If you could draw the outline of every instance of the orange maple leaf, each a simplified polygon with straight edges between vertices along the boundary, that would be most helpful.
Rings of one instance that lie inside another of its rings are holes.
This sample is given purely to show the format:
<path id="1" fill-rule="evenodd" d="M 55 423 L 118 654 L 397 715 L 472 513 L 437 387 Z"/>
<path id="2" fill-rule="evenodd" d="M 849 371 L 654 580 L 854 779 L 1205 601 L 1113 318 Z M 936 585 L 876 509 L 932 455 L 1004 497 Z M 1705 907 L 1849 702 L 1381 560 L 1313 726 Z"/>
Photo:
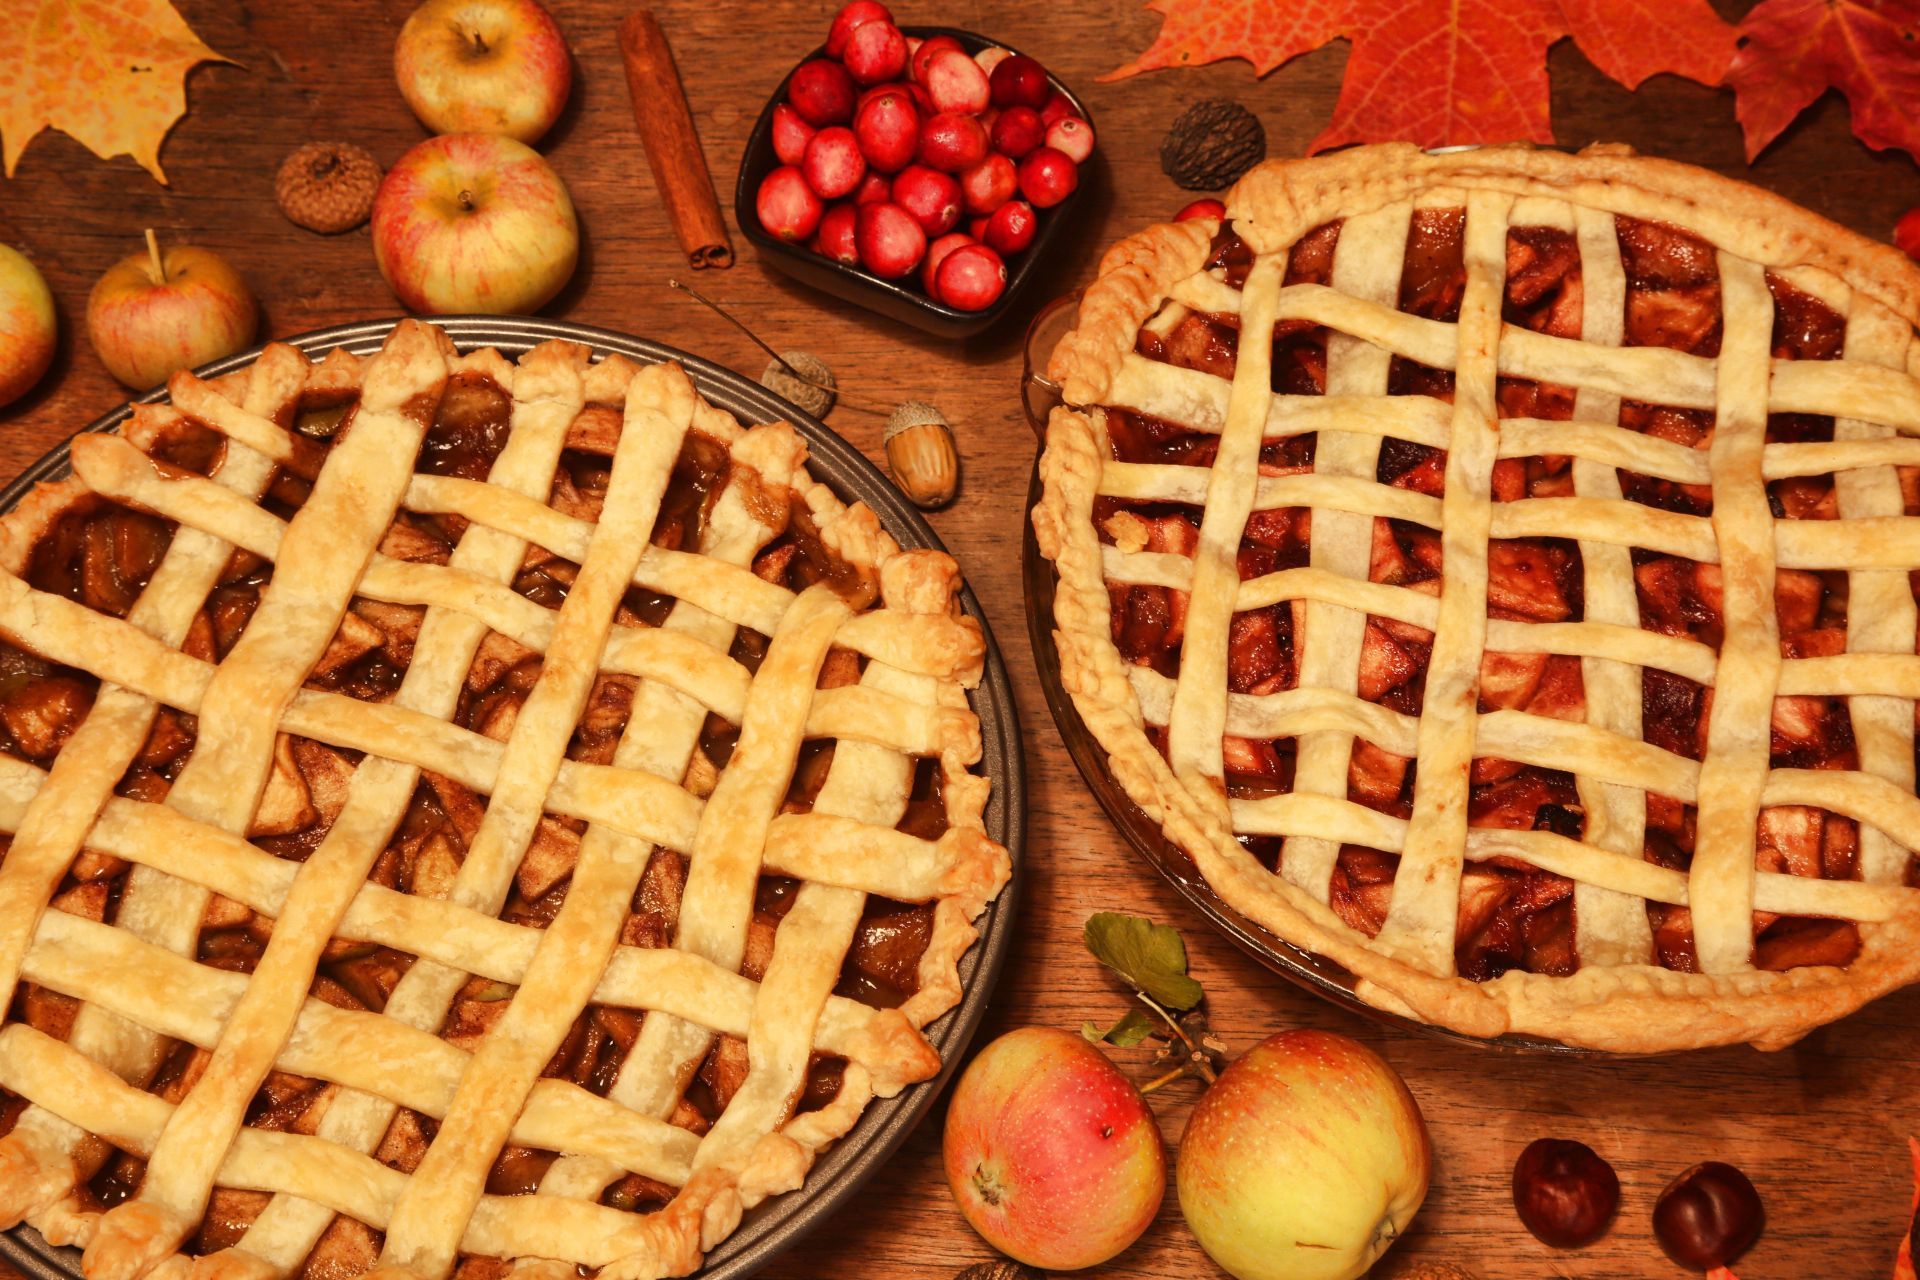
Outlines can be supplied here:
<path id="1" fill-rule="evenodd" d="M 164 137 L 186 109 L 185 81 L 189 70 L 204 60 L 230 61 L 204 44 L 167 0 L 0 0 L 0 146 L 9 178 L 30 141 L 49 125 L 70 135 L 104 159 L 127 153 L 163 185 L 167 180 L 157 157 Z"/>
<path id="2" fill-rule="evenodd" d="M 1553 142 L 1546 51 L 1569 35 L 1603 73 L 1632 89 L 1656 72 L 1670 71 L 1710 85 L 1720 82 L 1734 53 L 1734 32 L 1704 0 L 1308 0 L 1284 5 L 1273 0 L 1147 0 L 1166 19 L 1154 44 L 1133 61 L 1101 78 L 1109 81 L 1156 69 L 1244 57 L 1261 76 L 1292 58 L 1339 38 L 1353 43 L 1332 123 L 1310 144 L 1312 152 L 1351 142 L 1409 140 L 1427 147 L 1520 140 Z"/>
<path id="3" fill-rule="evenodd" d="M 1854 133 L 1872 149 L 1900 148 L 1920 159 L 1920 0 L 1763 0 L 1740 23 L 1741 44 L 1726 80 L 1736 91 L 1736 112 L 1744 132 L 1749 163 L 1804 109 L 1831 87 L 1838 89 L 1848 100 Z"/>

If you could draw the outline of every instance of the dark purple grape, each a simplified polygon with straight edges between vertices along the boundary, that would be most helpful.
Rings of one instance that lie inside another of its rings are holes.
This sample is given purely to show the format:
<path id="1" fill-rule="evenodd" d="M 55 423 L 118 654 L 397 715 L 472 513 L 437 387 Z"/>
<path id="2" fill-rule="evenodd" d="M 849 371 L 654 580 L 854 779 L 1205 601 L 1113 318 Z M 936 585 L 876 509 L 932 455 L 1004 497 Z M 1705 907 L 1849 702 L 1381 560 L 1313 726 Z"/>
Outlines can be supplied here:
<path id="1" fill-rule="evenodd" d="M 1653 1231 L 1663 1250 L 1677 1265 L 1702 1272 L 1730 1264 L 1752 1246 L 1764 1226 L 1764 1209 L 1752 1182 L 1737 1168 L 1719 1161 L 1700 1163 L 1679 1176 L 1661 1193 L 1653 1212 Z"/>
<path id="2" fill-rule="evenodd" d="M 1619 1179 L 1610 1164 L 1582 1142 L 1544 1138 L 1532 1142 L 1520 1156 L 1513 1170 L 1513 1195 L 1516 1212 L 1529 1231 L 1544 1243 L 1557 1248 L 1574 1248 L 1590 1243 L 1602 1236 L 1619 1208 Z"/>

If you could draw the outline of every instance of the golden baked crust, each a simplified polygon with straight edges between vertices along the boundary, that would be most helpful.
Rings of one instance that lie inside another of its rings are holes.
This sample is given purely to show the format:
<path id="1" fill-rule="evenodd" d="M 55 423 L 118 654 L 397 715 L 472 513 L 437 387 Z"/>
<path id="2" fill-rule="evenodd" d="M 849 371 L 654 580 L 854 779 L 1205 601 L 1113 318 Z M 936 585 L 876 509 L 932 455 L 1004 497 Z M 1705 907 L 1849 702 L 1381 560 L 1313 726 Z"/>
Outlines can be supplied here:
<path id="1" fill-rule="evenodd" d="M 1919 464 L 1920 272 L 1902 256 L 1747 184 L 1607 146 L 1574 155 L 1506 146 L 1437 156 L 1391 144 L 1257 167 L 1227 196 L 1228 224 L 1251 255 L 1238 288 L 1208 263 L 1218 225 L 1203 220 L 1153 227 L 1110 250 L 1049 370 L 1066 400 L 1051 416 L 1033 527 L 1060 577 L 1054 611 L 1063 680 L 1124 790 L 1187 852 L 1221 899 L 1280 937 L 1345 965 L 1370 1003 L 1476 1036 L 1522 1033 L 1628 1053 L 1743 1042 L 1776 1049 L 1920 975 L 1920 906 L 1899 834 L 1914 829 L 1911 696 L 1920 686 L 1905 568 L 1920 567 L 1920 524 L 1902 504 L 1893 466 Z M 1489 858 L 1572 880 L 1591 930 L 1576 971 L 1560 977 L 1516 968 L 1480 982 L 1457 976 L 1455 923 L 1463 868 Z M 1621 342 L 1617 219 L 1678 226 L 1716 251 L 1725 329 L 1712 358 Z M 1272 393 L 1265 344 L 1239 347 L 1231 378 L 1142 357 L 1143 325 L 1160 339 L 1188 315 L 1224 316 L 1231 331 L 1316 326 L 1330 333 L 1321 398 Z M 1509 227 L 1554 227 L 1588 253 L 1585 342 L 1501 319 Z M 1559 536 L 1588 552 L 1585 619 L 1544 623 L 1487 616 L 1487 540 Z M 1468 828 L 1468 766 L 1490 756 L 1576 775 L 1589 838 Z M 1720 649 L 1642 628 L 1627 551 L 1637 546 L 1717 564 L 1730 603 Z M 1862 878 L 1829 880 L 1755 869 L 1753 825 L 1759 806 L 1811 805 L 1861 824 Z M 1410 211 L 1465 208 L 1465 297 L 1452 324 L 1395 308 Z M 1783 657 L 1772 619 L 1775 567 L 1851 576 L 1857 604 L 1844 654 Z M 1766 724 L 1776 696 L 1851 699 L 1866 763 L 1853 770 L 1770 766 Z M 1586 712 L 1554 718 L 1476 707 L 1483 656 L 1512 651 L 1575 655 L 1585 671 Z M 1355 695 L 1354 658 L 1368 616 L 1434 632 L 1422 712 L 1409 715 Z M 1294 601 L 1296 684 L 1279 693 L 1228 696 L 1227 625 L 1238 610 Z M 1182 597 L 1178 677 L 1129 662 L 1115 643 L 1114 584 L 1157 584 Z M 1859 945 L 1850 962 L 1761 971 L 1750 964 L 1754 912 L 1856 921 Z M 1716 685 L 1698 763 L 1640 742 L 1640 670 Z M 1377 517 L 1424 524 L 1446 538 L 1447 576 L 1417 592 L 1368 579 L 1367 531 Z M 1342 846 L 1382 848 L 1401 859 L 1384 922 L 1371 937 L 1330 906 L 1326 879 Z M 1769 289 L 1783 284 L 1848 318 L 1844 360 L 1771 359 Z M 1248 513 L 1297 508 L 1312 514 L 1312 563 L 1243 582 L 1232 561 Z M 1106 405 L 1220 437 L 1202 467 L 1111 460 Z M 1296 779 L 1267 800 L 1228 795 L 1218 743 L 1237 733 L 1296 741 Z M 1156 553 L 1095 523 L 1095 502 L 1190 502 L 1204 513 L 1189 549 Z M 1347 757 L 1357 740 L 1418 761 L 1410 814 L 1396 817 L 1349 799 Z M 1576 457 L 1572 496 L 1499 502 L 1486 491 L 1493 460 L 1549 453 Z M 1681 451 L 1612 426 L 1624 398 L 1718 416 L 1711 450 Z M 1700 840 L 1687 870 L 1640 860 L 1648 792 L 1698 807 Z M 1428 497 L 1373 481 L 1381 438 L 1447 449 L 1445 490 Z M 1838 472 L 1839 521 L 1777 520 L 1767 507 L 1770 480 Z M 1645 903 L 1689 904 L 1700 973 L 1655 964 L 1645 938 Z M 1711 491 L 1710 516 L 1626 505 L 1613 469 L 1670 475 Z M 1574 389 L 1577 424 L 1496 417 L 1495 392 L 1520 379 Z M 1331 283 L 1281 284 L 1289 249 L 1326 224 L 1341 224 Z M 1385 397 L 1389 359 L 1445 370 L 1452 397 Z M 1836 417 L 1834 442 L 1764 443 L 1769 412 Z M 1261 446 L 1314 432 L 1313 466 L 1256 467 Z M 1250 830 L 1286 840 L 1279 870 L 1268 870 L 1239 838 Z"/>
<path id="2" fill-rule="evenodd" d="M 945 554 L 900 549 L 865 506 L 848 507 L 806 472 L 806 444 L 787 423 L 744 427 L 705 401 L 678 365 L 639 366 L 552 341 L 511 362 L 491 350 L 459 356 L 439 329 L 408 320 L 366 361 L 335 351 L 319 364 L 283 345 L 218 384 L 178 374 L 168 407 L 142 407 L 123 433 L 76 438 L 71 479 L 38 488 L 0 522 L 0 632 L 11 681 L 0 701 L 0 828 L 13 837 L 0 868 L 0 987 L 25 993 L 0 1031 L 0 1087 L 17 1100 L 0 1143 L 0 1217 L 85 1248 L 89 1275 L 129 1279 L 184 1267 L 249 1279 L 294 1274 L 493 1275 L 509 1265 L 649 1278 L 689 1273 L 759 1200 L 794 1189 L 868 1104 L 940 1070 L 922 1028 L 960 999 L 959 961 L 1011 866 L 985 829 L 980 732 L 966 693 L 982 677 L 984 639 L 958 608 L 959 571 Z M 853 954 L 877 941 L 868 908 L 918 923 L 888 967 Z M 391 958 L 354 987 L 336 964 Z"/>

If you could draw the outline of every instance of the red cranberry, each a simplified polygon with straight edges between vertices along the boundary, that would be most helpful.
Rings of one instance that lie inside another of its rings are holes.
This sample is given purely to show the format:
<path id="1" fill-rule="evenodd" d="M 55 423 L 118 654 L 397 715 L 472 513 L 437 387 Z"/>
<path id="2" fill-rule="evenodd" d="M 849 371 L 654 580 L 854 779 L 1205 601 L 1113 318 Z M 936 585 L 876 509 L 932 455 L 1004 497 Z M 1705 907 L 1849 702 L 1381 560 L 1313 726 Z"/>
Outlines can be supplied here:
<path id="1" fill-rule="evenodd" d="M 1035 60 L 1024 55 L 1015 54 L 1000 61 L 992 70 L 990 92 L 993 105 L 1000 107 L 1025 106 L 1037 110 L 1046 104 L 1053 88 L 1043 67 Z"/>
<path id="2" fill-rule="evenodd" d="M 1550 1247 L 1569 1249 L 1589 1244 L 1603 1235 L 1618 1209 L 1620 1194 L 1618 1176 L 1608 1163 L 1584 1143 L 1544 1138 L 1532 1142 L 1518 1158 L 1511 1178 L 1515 1210 L 1528 1231 Z"/>
<path id="3" fill-rule="evenodd" d="M 835 59 L 843 56 L 850 37 L 857 28 L 875 20 L 891 23 L 894 17 L 888 8 L 875 0 L 851 0 L 838 11 L 832 21 L 826 43 L 826 54 Z"/>
<path id="4" fill-rule="evenodd" d="M 989 154 L 983 161 L 961 174 L 960 179 L 965 210 L 974 214 L 989 214 L 1011 199 L 1019 188 L 1018 176 L 1012 160 L 997 154 Z"/>
<path id="5" fill-rule="evenodd" d="M 1038 112 L 1028 107 L 1011 107 L 1000 112 L 989 132 L 992 149 L 1013 159 L 1020 159 L 1047 142 L 1049 136 Z"/>
<path id="6" fill-rule="evenodd" d="M 861 262 L 872 273 L 886 279 L 893 279 L 908 274 L 920 263 L 926 251 L 927 238 L 918 221 L 900 205 L 890 202 L 880 202 L 859 207 L 856 235 Z"/>
<path id="7" fill-rule="evenodd" d="M 1085 162 L 1094 149 L 1095 141 L 1091 126 L 1084 119 L 1068 118 L 1057 122 L 1047 128 L 1044 140 L 1045 145 L 1063 153 L 1077 165 Z"/>
<path id="8" fill-rule="evenodd" d="M 1050 147 L 1044 147 L 1027 157 L 1020 165 L 1018 179 L 1020 192 L 1037 208 L 1051 208 L 1072 194 L 1078 184 L 1078 167 L 1067 155 Z"/>
<path id="9" fill-rule="evenodd" d="M 837 63 L 822 59 L 814 59 L 802 64 L 793 74 L 788 84 L 788 100 L 805 121 L 816 128 L 847 123 L 851 118 L 854 105 L 854 87 L 845 69 Z"/>
<path id="10" fill-rule="evenodd" d="M 815 133 L 814 127 L 807 123 L 793 107 L 784 103 L 774 106 L 771 128 L 772 143 L 776 154 L 783 164 L 798 165 L 803 161 L 807 144 Z"/>
<path id="11" fill-rule="evenodd" d="M 862 205 L 891 199 L 891 184 L 888 178 L 870 169 L 852 195 L 852 200 L 855 205 Z"/>
<path id="12" fill-rule="evenodd" d="M 973 57 L 982 70 L 990 77 L 997 66 L 1012 55 L 1011 51 L 999 46 L 990 45 L 976 52 Z"/>
<path id="13" fill-rule="evenodd" d="M 1034 238 L 1037 227 L 1037 216 L 1032 206 L 1023 201 L 1009 200 L 989 215 L 981 238 L 990 247 L 1002 255 L 1016 254 L 1026 249 Z"/>
<path id="14" fill-rule="evenodd" d="M 763 179 L 756 196 L 756 212 L 763 226 L 770 234 L 790 243 L 802 243 L 812 235 L 821 221 L 823 207 L 819 198 L 810 187 L 799 169 L 792 166 L 780 166 Z"/>
<path id="15" fill-rule="evenodd" d="M 920 130 L 918 113 L 906 92 L 894 90 L 876 96 L 865 103 L 856 114 L 854 129 L 861 150 L 870 164 L 877 170 L 887 173 L 897 172 L 912 162 L 918 147 Z"/>
<path id="16" fill-rule="evenodd" d="M 1174 215 L 1174 222 L 1181 222 L 1193 219 L 1206 218 L 1220 220 L 1226 217 L 1226 208 L 1220 200 L 1212 198 L 1202 198 L 1194 201 L 1185 206 Z"/>
<path id="17" fill-rule="evenodd" d="M 843 60 L 848 72 L 856 82 L 865 85 L 879 84 L 900 77 L 906 69 L 908 53 L 905 37 L 892 22 L 875 20 L 863 24 L 854 30 L 848 39 Z"/>
<path id="18" fill-rule="evenodd" d="M 894 180 L 892 187 L 892 199 L 916 218 L 929 237 L 941 236 L 952 230 L 961 214 L 961 192 L 959 184 L 952 176 L 922 165 L 913 165 L 902 171 Z"/>
<path id="19" fill-rule="evenodd" d="M 917 159 L 922 163 L 949 173 L 959 173 L 981 163 L 989 153 L 989 137 L 984 127 L 972 116 L 943 112 L 928 119 L 921 127 Z"/>
<path id="20" fill-rule="evenodd" d="M 971 115 L 986 109 L 990 103 L 990 90 L 988 78 L 975 61 L 959 50 L 945 49 L 933 55 L 927 62 L 923 82 L 939 111 Z"/>
<path id="21" fill-rule="evenodd" d="M 964 53 L 964 48 L 957 39 L 948 35 L 935 35 L 922 42 L 911 56 L 909 67 L 911 78 L 916 82 L 925 82 L 927 63 L 943 49 L 950 49 Z"/>
<path id="22" fill-rule="evenodd" d="M 1080 114 L 1071 101 L 1061 90 L 1053 89 L 1044 105 L 1040 110 L 1043 121 L 1050 127 L 1061 119 L 1078 118 Z"/>
<path id="23" fill-rule="evenodd" d="M 1764 1225 L 1764 1209 L 1754 1185 L 1740 1170 L 1722 1162 L 1703 1162 L 1684 1172 L 1661 1193 L 1653 1212 L 1654 1235 L 1669 1258 L 1681 1267 L 1702 1272 L 1730 1264 L 1753 1245 Z"/>
<path id="24" fill-rule="evenodd" d="M 1006 268 L 1000 256 L 987 246 L 975 244 L 957 247 L 947 254 L 936 274 L 936 294 L 939 300 L 956 309 L 966 311 L 984 310 L 1000 298 L 1006 286 Z"/>
<path id="25" fill-rule="evenodd" d="M 843 126 L 834 126 L 818 131 L 807 146 L 802 171 L 808 184 L 822 199 L 829 200 L 849 194 L 859 185 L 867 170 L 866 162 L 853 131 Z"/>
<path id="26" fill-rule="evenodd" d="M 817 251 L 837 262 L 851 266 L 860 265 L 856 242 L 857 207 L 843 201 L 827 209 L 820 222 L 816 243 Z"/>
<path id="27" fill-rule="evenodd" d="M 990 215 L 973 215 L 967 219 L 967 233 L 969 237 L 977 241 L 983 241 L 986 229 L 990 221 Z"/>
<path id="28" fill-rule="evenodd" d="M 939 113 L 931 95 L 923 84 L 917 81 L 909 81 L 906 87 L 923 119 L 928 118 Z"/>
<path id="29" fill-rule="evenodd" d="M 956 231 L 941 236 L 929 245 L 921 272 L 922 285 L 927 294 L 937 300 L 936 275 L 940 264 L 950 252 L 959 247 L 977 242 L 975 237 Z"/>

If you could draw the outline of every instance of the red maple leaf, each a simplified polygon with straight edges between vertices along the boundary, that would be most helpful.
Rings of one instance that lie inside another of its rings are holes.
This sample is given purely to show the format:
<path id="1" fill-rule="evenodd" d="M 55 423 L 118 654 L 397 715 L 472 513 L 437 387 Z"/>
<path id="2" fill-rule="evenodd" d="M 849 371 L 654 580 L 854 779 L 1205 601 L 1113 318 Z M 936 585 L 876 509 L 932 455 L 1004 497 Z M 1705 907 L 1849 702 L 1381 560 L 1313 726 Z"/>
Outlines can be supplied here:
<path id="1" fill-rule="evenodd" d="M 1736 90 L 1736 112 L 1745 133 L 1747 159 L 1751 162 L 1799 113 L 1830 88 L 1838 89 L 1848 101 L 1854 133 L 1873 149 L 1900 148 L 1920 159 L 1920 0 L 1762 0 L 1740 24 L 1741 44 L 1726 80 Z"/>
<path id="2" fill-rule="evenodd" d="M 1353 45 L 1331 125 L 1310 145 L 1313 152 L 1350 142 L 1409 140 L 1427 147 L 1522 140 L 1553 142 L 1546 51 L 1561 38 L 1571 36 L 1600 70 L 1631 89 L 1656 72 L 1670 71 L 1711 85 L 1721 82 L 1734 52 L 1734 30 L 1714 13 L 1707 0 L 1307 0 L 1283 5 L 1271 0 L 1148 0 L 1148 6 L 1166 16 L 1157 40 L 1138 58 L 1101 79 L 1112 80 L 1155 69 L 1244 57 L 1261 76 L 1296 56 L 1343 37 Z"/>

